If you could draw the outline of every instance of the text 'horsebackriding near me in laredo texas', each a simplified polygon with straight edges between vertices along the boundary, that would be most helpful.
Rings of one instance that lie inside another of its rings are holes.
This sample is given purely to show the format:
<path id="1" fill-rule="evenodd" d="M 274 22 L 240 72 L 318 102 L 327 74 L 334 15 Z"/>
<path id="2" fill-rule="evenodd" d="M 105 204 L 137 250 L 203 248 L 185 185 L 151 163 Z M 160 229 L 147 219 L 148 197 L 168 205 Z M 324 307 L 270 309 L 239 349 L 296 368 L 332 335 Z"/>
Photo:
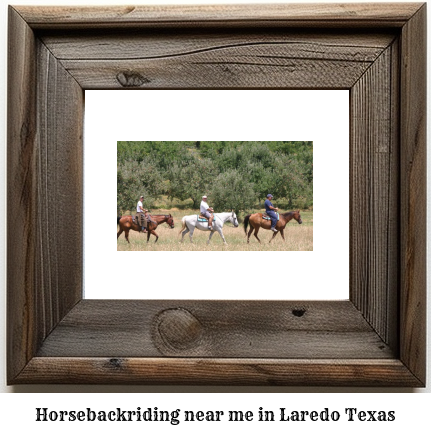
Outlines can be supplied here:
<path id="1" fill-rule="evenodd" d="M 247 215 L 244 220 L 244 230 L 247 236 L 247 243 L 249 243 L 250 237 L 254 230 L 254 235 L 260 244 L 260 240 L 257 235 L 260 228 L 268 230 L 272 230 L 274 234 L 270 240 L 270 242 L 273 240 L 279 231 L 284 241 L 285 241 L 284 232 L 286 225 L 290 220 L 295 219 L 300 224 L 302 224 L 302 220 L 300 214 L 300 210 L 288 212 L 281 214 L 275 212 L 279 209 L 272 205 L 272 194 L 268 194 L 265 203 L 265 207 L 266 213 L 256 213 Z M 247 228 L 250 223 L 250 229 L 247 235 Z"/>

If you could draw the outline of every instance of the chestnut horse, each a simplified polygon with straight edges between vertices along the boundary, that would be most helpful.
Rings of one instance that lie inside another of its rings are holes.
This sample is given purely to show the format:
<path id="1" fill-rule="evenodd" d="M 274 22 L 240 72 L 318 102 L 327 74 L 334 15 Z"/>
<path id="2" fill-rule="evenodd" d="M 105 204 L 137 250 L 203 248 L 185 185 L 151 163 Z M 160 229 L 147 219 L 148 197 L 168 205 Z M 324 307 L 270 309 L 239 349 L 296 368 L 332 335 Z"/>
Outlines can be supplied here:
<path id="1" fill-rule="evenodd" d="M 166 222 L 172 230 L 174 227 L 174 222 L 173 218 L 170 213 L 169 215 L 151 215 L 150 220 L 147 225 L 147 241 L 148 243 L 151 234 L 156 237 L 155 244 L 157 241 L 159 236 L 157 235 L 155 231 L 158 225 Z M 123 216 L 121 217 L 117 217 L 117 224 L 120 228 L 117 234 L 117 240 L 124 230 L 126 239 L 130 244 L 129 237 L 129 231 L 132 230 L 142 232 L 141 227 L 134 222 L 134 216 Z"/>
<path id="2" fill-rule="evenodd" d="M 254 213 L 246 216 L 244 220 L 244 230 L 247 236 L 247 243 L 249 243 L 250 237 L 254 229 L 254 235 L 260 244 L 260 240 L 257 235 L 260 228 L 271 230 L 271 221 L 262 218 L 263 214 L 261 213 Z M 280 233 L 285 242 L 284 231 L 285 227 L 288 222 L 294 219 L 300 224 L 302 224 L 302 221 L 299 210 L 279 214 L 279 219 L 275 227 Z M 274 232 L 270 242 L 274 239 L 278 232 Z M 247 227 L 250 222 L 250 229 L 247 235 Z"/>

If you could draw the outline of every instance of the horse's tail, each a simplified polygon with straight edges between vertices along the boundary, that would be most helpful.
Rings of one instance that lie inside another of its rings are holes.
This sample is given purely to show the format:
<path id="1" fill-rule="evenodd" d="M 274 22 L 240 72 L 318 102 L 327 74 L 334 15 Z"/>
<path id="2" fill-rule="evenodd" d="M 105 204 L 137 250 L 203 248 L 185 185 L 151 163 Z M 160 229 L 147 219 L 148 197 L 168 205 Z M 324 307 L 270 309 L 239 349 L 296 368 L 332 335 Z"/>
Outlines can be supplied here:
<path id="1" fill-rule="evenodd" d="M 247 229 L 249 222 L 249 221 L 251 214 L 250 214 L 246 216 L 245 215 L 244 222 L 244 231 L 247 235 Z"/>
<path id="2" fill-rule="evenodd" d="M 186 226 L 186 221 L 185 223 L 186 217 L 185 215 L 182 219 L 182 225 L 181 230 L 180 230 L 178 235 L 180 235 L 184 230 Z"/>
<path id="3" fill-rule="evenodd" d="M 117 225 L 119 225 L 119 221 L 120 221 L 122 217 L 120 216 L 121 217 L 117 217 Z"/>

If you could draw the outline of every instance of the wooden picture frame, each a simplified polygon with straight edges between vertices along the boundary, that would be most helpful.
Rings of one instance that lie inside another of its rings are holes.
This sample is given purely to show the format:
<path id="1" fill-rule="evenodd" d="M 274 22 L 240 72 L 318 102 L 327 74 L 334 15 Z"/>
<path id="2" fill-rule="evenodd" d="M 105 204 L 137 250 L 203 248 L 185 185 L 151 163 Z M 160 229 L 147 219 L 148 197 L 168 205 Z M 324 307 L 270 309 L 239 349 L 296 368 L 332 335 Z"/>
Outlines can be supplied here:
<path id="1" fill-rule="evenodd" d="M 7 359 L 7 384 L 36 383 L 63 383 L 257 385 L 394 386 L 420 387 L 425 385 L 426 260 L 426 153 L 426 3 L 360 4 L 312 4 L 157 7 L 9 7 L 7 173 Z M 202 301 L 195 300 L 125 301 L 82 300 L 83 262 L 83 127 L 84 89 L 239 88 L 350 89 L 350 299 L 345 301 Z"/>

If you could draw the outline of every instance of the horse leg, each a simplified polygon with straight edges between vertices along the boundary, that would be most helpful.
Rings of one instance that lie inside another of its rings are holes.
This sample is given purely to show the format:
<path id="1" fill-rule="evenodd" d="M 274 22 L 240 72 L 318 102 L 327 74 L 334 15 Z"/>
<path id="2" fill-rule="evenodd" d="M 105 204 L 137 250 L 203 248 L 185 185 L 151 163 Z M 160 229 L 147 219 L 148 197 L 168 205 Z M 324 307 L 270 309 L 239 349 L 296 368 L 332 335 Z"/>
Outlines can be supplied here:
<path id="1" fill-rule="evenodd" d="M 156 237 L 155 242 L 156 244 L 157 242 L 159 237 L 155 231 L 151 231 L 151 235 L 152 234 Z"/>
<path id="2" fill-rule="evenodd" d="M 250 229 L 247 236 L 247 243 L 249 243 L 250 239 L 250 237 L 254 229 L 254 226 L 252 225 L 250 225 Z"/>
<path id="3" fill-rule="evenodd" d="M 117 241 L 119 237 L 123 232 L 123 228 L 122 230 L 121 226 L 117 234 Z"/>
<path id="4" fill-rule="evenodd" d="M 211 239 L 215 231 L 213 230 L 212 230 L 209 236 L 209 238 L 207 242 L 207 245 L 209 245 Z"/>
<path id="5" fill-rule="evenodd" d="M 130 245 L 129 236 L 129 230 L 125 230 L 125 235 L 126 239 Z"/>
<path id="6" fill-rule="evenodd" d="M 221 229 L 218 231 L 225 245 L 227 245 L 227 243 L 224 237 L 222 230 Z"/>
<path id="7" fill-rule="evenodd" d="M 279 230 L 282 237 L 283 241 L 285 241 L 284 232 L 284 228 Z"/>
<path id="8" fill-rule="evenodd" d="M 260 227 L 256 227 L 255 230 L 254 235 L 256 239 L 257 239 L 260 244 L 261 242 L 257 235 Z"/>
<path id="9" fill-rule="evenodd" d="M 278 231 L 276 232 L 274 232 L 272 237 L 269 242 L 270 244 L 271 242 L 278 233 Z"/>
<path id="10" fill-rule="evenodd" d="M 190 231 L 189 234 L 190 242 L 193 243 L 193 239 L 192 239 L 194 231 L 194 227 L 193 227 L 188 230 Z"/>
<path id="11" fill-rule="evenodd" d="M 182 234 L 181 243 L 184 241 L 184 236 L 190 231 L 186 223 L 186 229 L 180 234 Z"/>

